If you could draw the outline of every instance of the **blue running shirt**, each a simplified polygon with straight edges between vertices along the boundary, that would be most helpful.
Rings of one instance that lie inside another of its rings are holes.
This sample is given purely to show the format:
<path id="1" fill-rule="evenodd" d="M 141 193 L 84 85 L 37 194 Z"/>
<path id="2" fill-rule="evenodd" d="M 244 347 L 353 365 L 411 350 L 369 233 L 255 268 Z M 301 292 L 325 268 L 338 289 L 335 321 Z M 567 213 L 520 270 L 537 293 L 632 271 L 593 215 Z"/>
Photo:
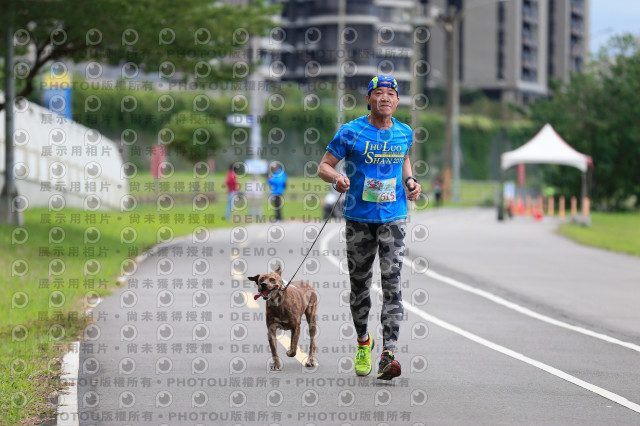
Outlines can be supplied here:
<path id="1" fill-rule="evenodd" d="M 272 195 L 280 195 L 284 194 L 286 188 L 287 176 L 284 170 L 280 169 L 275 171 L 268 180 L 268 184 L 270 185 Z"/>
<path id="2" fill-rule="evenodd" d="M 346 194 L 343 212 L 346 219 L 362 222 L 384 223 L 407 218 L 407 201 L 402 179 L 402 167 L 406 156 L 412 144 L 412 132 L 409 126 L 394 119 L 391 129 L 379 129 L 370 124 L 365 115 L 342 126 L 326 149 L 338 159 L 345 159 L 345 173 L 350 180 L 350 187 Z"/>

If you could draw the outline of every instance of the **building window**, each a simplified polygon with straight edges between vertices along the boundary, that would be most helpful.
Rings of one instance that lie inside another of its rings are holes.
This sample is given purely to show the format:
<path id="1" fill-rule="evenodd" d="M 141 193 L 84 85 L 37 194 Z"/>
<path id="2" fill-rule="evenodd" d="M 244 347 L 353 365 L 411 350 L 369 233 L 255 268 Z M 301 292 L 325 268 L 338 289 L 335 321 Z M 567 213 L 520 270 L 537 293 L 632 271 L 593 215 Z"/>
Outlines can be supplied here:
<path id="1" fill-rule="evenodd" d="M 537 2 L 530 0 L 524 0 L 523 4 L 522 19 L 522 24 L 521 28 L 522 34 L 521 58 L 522 62 L 521 73 L 521 77 L 523 81 L 537 81 L 537 63 L 538 35 L 537 14 L 538 6 Z"/>
<path id="2" fill-rule="evenodd" d="M 504 24 L 505 20 L 505 7 L 504 3 L 500 3 L 496 6 L 498 6 L 498 23 L 500 24 Z"/>

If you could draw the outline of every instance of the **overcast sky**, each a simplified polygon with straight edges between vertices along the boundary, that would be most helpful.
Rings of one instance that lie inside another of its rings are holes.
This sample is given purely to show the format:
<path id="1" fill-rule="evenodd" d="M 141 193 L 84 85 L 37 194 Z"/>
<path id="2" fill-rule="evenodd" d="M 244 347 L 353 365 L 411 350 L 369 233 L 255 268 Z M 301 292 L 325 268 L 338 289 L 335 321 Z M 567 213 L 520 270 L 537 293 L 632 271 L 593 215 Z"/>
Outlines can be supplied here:
<path id="1" fill-rule="evenodd" d="M 614 35 L 629 32 L 636 36 L 640 36 L 640 0 L 590 0 L 591 13 L 590 22 L 590 33 L 591 37 L 590 50 L 595 53 L 601 45 L 605 44 L 608 39 Z"/>

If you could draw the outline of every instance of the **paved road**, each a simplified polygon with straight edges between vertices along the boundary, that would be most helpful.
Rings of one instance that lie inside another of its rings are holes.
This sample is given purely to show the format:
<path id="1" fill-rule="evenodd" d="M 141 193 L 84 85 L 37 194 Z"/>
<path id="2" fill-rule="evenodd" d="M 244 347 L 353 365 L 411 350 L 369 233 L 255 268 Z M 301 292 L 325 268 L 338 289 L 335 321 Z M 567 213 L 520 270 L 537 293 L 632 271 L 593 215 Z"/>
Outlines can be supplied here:
<path id="1" fill-rule="evenodd" d="M 321 224 L 297 222 L 261 224 L 216 231 L 167 246 L 144 261 L 122 287 L 95 309 L 97 323 L 87 331 L 81 350 L 78 394 L 81 424 L 162 424 L 315 425 L 522 424 L 640 424 L 640 293 L 638 286 L 640 259 L 579 246 L 553 233 L 556 224 L 523 219 L 498 224 L 493 210 L 438 210 L 412 216 L 407 239 L 409 250 L 403 274 L 406 317 L 399 343 L 403 375 L 391 382 L 379 382 L 373 377 L 358 378 L 352 374 L 354 330 L 348 313 L 348 279 L 344 266 L 343 224 L 329 223 L 298 276 L 314 283 L 320 296 L 317 368 L 305 369 L 299 359 L 287 358 L 281 345 L 282 372 L 270 372 L 263 302 L 253 300 L 254 286 L 245 277 L 267 271 L 277 263 L 284 263 L 285 279 L 296 269 Z M 380 341 L 379 316 L 381 297 L 376 289 L 371 324 Z M 302 352 L 307 351 L 308 337 L 304 334 L 300 344 Z"/>

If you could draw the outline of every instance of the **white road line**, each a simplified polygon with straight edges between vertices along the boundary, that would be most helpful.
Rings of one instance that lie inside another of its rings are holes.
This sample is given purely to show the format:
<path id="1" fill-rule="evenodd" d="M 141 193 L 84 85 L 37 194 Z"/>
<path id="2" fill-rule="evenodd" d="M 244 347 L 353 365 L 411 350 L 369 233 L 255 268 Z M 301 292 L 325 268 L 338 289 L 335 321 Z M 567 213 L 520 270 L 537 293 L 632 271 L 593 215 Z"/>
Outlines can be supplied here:
<path id="1" fill-rule="evenodd" d="M 599 395 L 634 411 L 640 414 L 640 405 L 633 402 L 619 395 L 578 378 L 554 367 L 528 357 L 503 346 L 499 345 L 430 315 L 419 309 L 407 302 L 403 302 L 404 307 L 409 311 L 434 324 L 493 350 L 530 365 L 583 388 L 584 389 Z M 372 286 L 376 291 L 381 292 L 380 288 L 376 286 Z"/>
<path id="2" fill-rule="evenodd" d="M 431 278 L 464 291 L 477 295 L 502 306 L 532 318 L 594 338 L 624 347 L 635 351 L 640 352 L 640 346 L 634 344 L 629 342 L 622 341 L 613 337 L 590 330 L 585 328 L 572 325 L 552 318 L 534 311 L 486 291 L 479 289 L 438 273 L 428 269 L 426 272 L 419 272 Z M 407 262 L 412 264 L 414 262 Z"/>
<path id="3" fill-rule="evenodd" d="M 640 405 L 633 402 L 619 395 L 578 378 L 556 368 L 526 356 L 503 346 L 497 344 L 431 315 L 414 306 L 407 301 L 403 301 L 403 306 L 409 311 L 429 322 L 451 332 L 459 335 L 488 348 L 542 370 L 557 377 L 567 381 L 634 411 L 640 414 Z M 321 242 L 321 250 L 324 251 L 328 249 L 328 241 L 340 232 L 340 228 L 335 228 L 324 237 Z M 338 267 L 340 267 L 340 261 L 332 255 L 325 257 Z M 376 285 L 372 285 L 372 289 L 380 293 L 381 291 L 380 287 Z"/>

